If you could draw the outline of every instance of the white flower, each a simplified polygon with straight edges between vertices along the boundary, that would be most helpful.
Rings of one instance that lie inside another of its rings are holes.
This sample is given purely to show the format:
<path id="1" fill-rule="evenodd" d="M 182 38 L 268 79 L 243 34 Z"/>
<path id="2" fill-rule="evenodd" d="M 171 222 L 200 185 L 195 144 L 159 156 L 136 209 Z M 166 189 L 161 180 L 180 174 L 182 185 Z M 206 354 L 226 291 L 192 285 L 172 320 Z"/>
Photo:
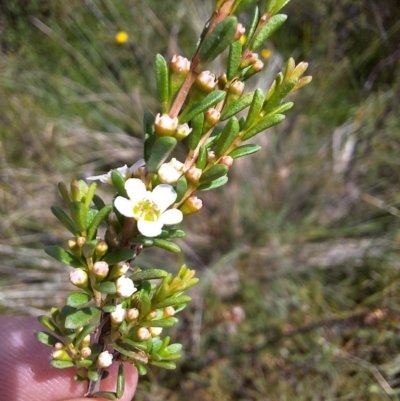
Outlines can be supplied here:
<path id="1" fill-rule="evenodd" d="M 112 353 L 111 355 L 109 351 L 105 351 L 101 353 L 100 353 L 97 360 L 98 366 L 101 368 L 106 368 L 110 366 L 111 366 L 113 358 Z"/>
<path id="2" fill-rule="evenodd" d="M 123 308 L 121 304 L 119 304 L 116 306 L 116 310 L 109 315 L 111 315 L 111 319 L 114 324 L 121 324 L 125 319 L 127 314 L 127 310 Z"/>
<path id="3" fill-rule="evenodd" d="M 171 225 L 181 223 L 183 216 L 182 211 L 175 209 L 166 209 L 175 202 L 177 195 L 173 187 L 167 184 L 161 184 L 155 187 L 153 191 L 147 191 L 143 182 L 138 179 L 128 179 L 125 184 L 125 188 L 130 199 L 119 196 L 115 199 L 115 207 L 124 216 L 133 218 L 138 221 L 137 225 L 140 233 L 147 237 L 155 237 L 161 234 L 163 225 Z"/>
<path id="4" fill-rule="evenodd" d="M 177 160 L 178 159 L 173 158 L 169 163 L 163 163 L 158 170 L 157 174 L 159 179 L 162 183 L 169 184 L 175 183 L 182 176 L 184 164 Z"/>
<path id="5" fill-rule="evenodd" d="M 133 293 L 137 291 L 132 280 L 123 275 L 116 280 L 116 287 L 118 296 L 123 297 L 121 298 L 126 298 L 130 297 Z"/>
<path id="6" fill-rule="evenodd" d="M 127 165 L 125 165 L 116 169 L 115 170 L 119 172 L 125 179 L 129 178 L 141 167 L 145 165 L 144 159 L 140 159 L 140 160 L 128 168 Z M 104 183 L 111 184 L 112 184 L 111 175 L 111 174 L 113 170 L 111 170 L 107 173 L 102 175 L 94 176 L 87 177 L 86 180 L 92 181 L 97 180 L 99 180 Z"/>

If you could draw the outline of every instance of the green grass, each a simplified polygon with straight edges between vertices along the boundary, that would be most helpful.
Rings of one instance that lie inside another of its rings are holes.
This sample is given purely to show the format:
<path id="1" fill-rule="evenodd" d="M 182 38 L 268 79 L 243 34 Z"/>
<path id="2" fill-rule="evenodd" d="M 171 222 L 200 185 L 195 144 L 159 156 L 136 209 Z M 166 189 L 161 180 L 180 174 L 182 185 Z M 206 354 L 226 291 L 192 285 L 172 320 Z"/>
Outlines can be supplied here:
<path id="1" fill-rule="evenodd" d="M 230 182 L 225 188 L 204 195 L 204 210 L 186 220 L 187 237 L 182 243 L 186 262 L 198 271 L 202 283 L 191 292 L 195 300 L 182 317 L 182 324 L 170 334 L 185 346 L 186 354 L 175 372 L 153 370 L 139 385 L 136 400 L 261 400 L 399 400 L 398 361 L 400 346 L 398 337 L 399 291 L 399 215 L 400 81 L 398 65 L 399 11 L 394 0 L 386 0 L 380 8 L 365 2 L 327 0 L 323 2 L 293 0 L 286 9 L 289 20 L 267 45 L 273 52 L 266 72 L 251 83 L 264 89 L 284 57 L 308 60 L 314 80 L 311 85 L 293 96 L 294 106 L 284 124 L 257 139 L 264 151 L 236 164 L 230 173 Z M 191 55 L 192 47 L 211 8 L 209 2 L 94 1 L 91 8 L 79 1 L 49 6 L 35 1 L 24 11 L 16 0 L 1 7 L 0 102 L 0 313 L 40 314 L 49 309 L 48 299 L 61 305 L 69 288 L 64 268 L 54 265 L 42 251 L 43 246 L 65 241 L 67 233 L 61 230 L 48 208 L 61 202 L 56 193 L 55 184 L 137 161 L 141 154 L 141 119 L 144 110 L 157 111 L 152 65 L 154 53 Z M 184 256 L 169 256 L 162 252 L 140 256 L 138 265 L 173 269 Z M 131 39 L 127 45 L 116 45 L 113 35 L 122 28 L 127 31 Z M 104 196 L 112 197 L 105 187 Z"/>

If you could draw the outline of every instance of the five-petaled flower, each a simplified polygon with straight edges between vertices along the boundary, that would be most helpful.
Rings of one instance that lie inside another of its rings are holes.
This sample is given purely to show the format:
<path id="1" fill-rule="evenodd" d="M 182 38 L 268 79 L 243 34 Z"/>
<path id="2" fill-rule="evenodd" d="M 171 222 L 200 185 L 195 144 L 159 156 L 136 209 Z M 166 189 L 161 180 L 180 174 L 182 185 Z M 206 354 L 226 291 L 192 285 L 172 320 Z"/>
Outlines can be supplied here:
<path id="1" fill-rule="evenodd" d="M 161 184 L 157 186 L 151 191 L 147 191 L 145 184 L 139 179 L 132 178 L 127 180 L 125 184 L 125 188 L 128 195 L 129 199 L 119 196 L 115 200 L 114 204 L 117 210 L 123 215 L 137 220 L 137 226 L 140 233 L 147 237 L 155 237 L 161 234 L 163 225 L 172 225 L 180 223 L 183 217 L 182 212 L 177 209 L 167 209 L 176 201 L 177 195 L 173 187 L 167 184 Z"/>

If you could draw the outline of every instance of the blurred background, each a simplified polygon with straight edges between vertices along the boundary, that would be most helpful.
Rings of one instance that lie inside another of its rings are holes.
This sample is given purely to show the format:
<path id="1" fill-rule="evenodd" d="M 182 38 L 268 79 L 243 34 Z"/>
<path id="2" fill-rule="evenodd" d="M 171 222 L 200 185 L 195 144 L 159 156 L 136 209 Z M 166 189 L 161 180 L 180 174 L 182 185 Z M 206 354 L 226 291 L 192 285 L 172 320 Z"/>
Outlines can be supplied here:
<path id="1" fill-rule="evenodd" d="M 170 333 L 174 341 L 183 342 L 186 352 L 176 371 L 153 370 L 141 380 L 135 400 L 152 401 L 170 400 L 237 401 L 400 400 L 400 190 L 400 6 L 398 0 L 294 0 L 283 10 L 290 18 L 259 53 L 267 67 L 249 83 L 249 87 L 266 89 L 289 56 L 308 63 L 313 82 L 290 98 L 296 103 L 283 124 L 257 137 L 264 150 L 255 155 L 237 161 L 231 171 L 229 184 L 203 196 L 204 209 L 184 221 L 188 237 L 180 243 L 185 253 L 177 256 L 151 250 L 136 260 L 141 267 L 159 267 L 174 272 L 182 261 L 197 270 L 201 283 L 190 293 L 195 300 L 181 315 L 181 324 Z M 55 184 L 107 171 L 140 159 L 142 150 L 142 117 L 144 110 L 158 112 L 153 72 L 154 54 L 161 53 L 168 59 L 176 53 L 190 58 L 199 33 L 214 7 L 210 0 L 71 0 L 67 2 L 39 0 L 1 0 L 0 11 L 0 314 L 38 315 L 62 304 L 69 290 L 67 269 L 44 255 L 43 246 L 64 243 L 69 237 L 50 212 L 50 205 L 62 205 Z M 128 34 L 128 40 L 118 42 L 115 35 L 122 30 Z M 222 72 L 219 61 L 210 68 L 217 74 Z M 112 194 L 102 185 L 103 196 L 111 200 Z M 243 14 L 239 21 L 247 23 L 250 15 Z"/>

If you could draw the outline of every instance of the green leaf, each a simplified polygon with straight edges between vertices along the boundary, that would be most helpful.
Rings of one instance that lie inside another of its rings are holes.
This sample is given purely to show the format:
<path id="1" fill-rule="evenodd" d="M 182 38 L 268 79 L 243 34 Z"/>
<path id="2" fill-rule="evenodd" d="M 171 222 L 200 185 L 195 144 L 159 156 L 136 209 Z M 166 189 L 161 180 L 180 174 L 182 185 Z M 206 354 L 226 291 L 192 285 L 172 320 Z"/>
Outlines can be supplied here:
<path id="1" fill-rule="evenodd" d="M 263 118 L 246 132 L 242 138 L 242 142 L 249 139 L 261 132 L 269 128 L 278 124 L 284 120 L 285 116 L 281 114 L 274 114 L 276 115 L 267 116 Z"/>
<path id="2" fill-rule="evenodd" d="M 150 360 L 149 363 L 156 366 L 167 369 L 172 370 L 176 368 L 176 364 L 174 362 L 166 361 L 156 361 Z"/>
<path id="3" fill-rule="evenodd" d="M 117 379 L 117 385 L 116 392 L 117 398 L 121 398 L 124 392 L 125 388 L 125 378 L 123 365 L 121 362 L 119 365 Z"/>
<path id="4" fill-rule="evenodd" d="M 225 18 L 220 22 L 216 25 L 212 32 L 207 35 L 204 40 L 200 48 L 198 55 L 201 64 L 207 63 L 213 60 L 229 46 L 232 42 L 234 38 L 236 32 L 237 26 L 237 18 L 234 16 L 230 16 Z"/>
<path id="5" fill-rule="evenodd" d="M 73 255 L 66 251 L 62 248 L 60 246 L 54 245 L 55 246 L 50 246 L 45 248 L 45 253 L 52 257 L 60 262 L 70 266 L 77 267 L 82 267 L 82 263 L 76 258 Z"/>
<path id="6" fill-rule="evenodd" d="M 81 233 L 85 231 L 86 230 L 87 214 L 88 210 L 85 208 L 84 204 L 79 201 L 74 201 L 69 204 L 70 209 L 73 220 L 76 224 Z"/>
<path id="7" fill-rule="evenodd" d="M 179 320 L 177 318 L 173 317 L 167 317 L 169 318 L 153 320 L 149 321 L 143 321 L 140 323 L 144 326 L 149 327 L 160 327 L 164 328 L 171 327 L 176 324 Z"/>
<path id="8" fill-rule="evenodd" d="M 98 315 L 99 309 L 95 307 L 87 307 L 76 311 L 68 315 L 65 320 L 65 327 L 68 329 L 76 329 L 82 327 L 86 325 L 94 318 Z"/>
<path id="9" fill-rule="evenodd" d="M 91 203 L 93 199 L 95 192 L 97 188 L 97 184 L 94 182 L 92 182 L 89 187 L 84 198 L 84 204 L 86 209 L 89 209 Z"/>
<path id="10" fill-rule="evenodd" d="M 127 191 L 126 193 L 125 186 L 125 180 L 124 178 L 119 171 L 116 170 L 112 170 L 111 175 L 111 180 L 119 195 L 123 197 L 128 198 Z"/>
<path id="11" fill-rule="evenodd" d="M 275 107 L 290 93 L 297 83 L 297 79 L 291 79 L 283 82 L 277 87 L 273 93 L 269 98 L 265 104 L 263 108 L 264 112 L 268 113 Z"/>
<path id="12" fill-rule="evenodd" d="M 199 151 L 199 153 L 196 162 L 196 167 L 202 170 L 204 169 L 207 163 L 207 147 L 205 146 L 200 146 Z"/>
<path id="13" fill-rule="evenodd" d="M 259 145 L 253 144 L 245 144 L 247 145 L 242 145 L 238 147 L 228 154 L 234 159 L 252 154 L 257 152 L 263 148 Z"/>
<path id="14" fill-rule="evenodd" d="M 230 45 L 229 49 L 229 53 L 227 67 L 227 78 L 229 81 L 233 79 L 235 77 L 238 70 L 239 66 L 240 59 L 242 55 L 242 45 L 240 40 L 236 40 Z"/>
<path id="15" fill-rule="evenodd" d="M 88 259 L 93 257 L 95 250 L 96 247 L 98 243 L 98 239 L 94 239 L 96 240 L 86 241 L 82 247 L 82 253 L 85 258 Z"/>
<path id="16" fill-rule="evenodd" d="M 92 381 L 97 381 L 99 379 L 99 375 L 98 375 L 97 371 L 89 370 L 88 373 L 88 379 Z"/>
<path id="17" fill-rule="evenodd" d="M 76 365 L 80 367 L 87 368 L 88 368 L 92 367 L 94 362 L 91 360 L 85 359 L 87 360 L 80 360 L 76 362 Z"/>
<path id="18" fill-rule="evenodd" d="M 148 359 L 147 354 L 144 352 L 139 350 L 138 352 L 131 351 L 115 343 L 110 344 L 115 350 L 128 357 L 134 360 L 136 360 L 143 363 L 147 363 Z"/>
<path id="19" fill-rule="evenodd" d="M 79 229 L 73 220 L 66 214 L 64 210 L 57 206 L 52 206 L 51 209 L 52 212 L 55 216 L 72 234 L 76 236 L 80 236 L 80 231 Z"/>
<path id="20" fill-rule="evenodd" d="M 71 201 L 72 201 L 69 193 L 68 190 L 67 186 L 63 182 L 59 182 L 58 185 L 58 189 L 63 199 L 68 206 Z"/>
<path id="21" fill-rule="evenodd" d="M 221 90 L 214 90 L 207 95 L 203 100 L 193 105 L 191 109 L 187 113 L 183 114 L 179 117 L 180 124 L 186 123 L 191 120 L 199 114 L 207 110 L 211 107 L 225 98 L 226 92 Z"/>
<path id="22" fill-rule="evenodd" d="M 72 361 L 53 360 L 52 360 L 50 363 L 50 365 L 54 367 L 59 369 L 63 369 L 73 367 L 75 366 L 75 363 Z"/>
<path id="23" fill-rule="evenodd" d="M 179 354 L 181 352 L 182 348 L 182 344 L 176 343 L 174 344 L 172 344 L 166 347 L 161 353 L 162 356 L 165 357 L 169 355 L 175 354 Z"/>
<path id="24" fill-rule="evenodd" d="M 203 113 L 199 113 L 199 114 L 192 118 L 191 121 L 191 125 L 192 131 L 188 137 L 188 141 L 189 149 L 192 150 L 196 149 L 197 146 L 202 136 L 204 121 L 204 115 Z"/>
<path id="25" fill-rule="evenodd" d="M 184 176 L 183 176 L 176 182 L 175 186 L 175 190 L 177 194 L 176 202 L 179 202 L 185 194 L 187 190 L 188 186 L 186 177 Z"/>
<path id="26" fill-rule="evenodd" d="M 263 106 L 264 100 L 264 93 L 259 87 L 254 93 L 253 102 L 252 100 L 248 114 L 246 118 L 246 121 L 243 127 L 243 130 L 246 130 L 251 127 L 256 120 L 259 116 Z"/>
<path id="27" fill-rule="evenodd" d="M 160 269 L 146 269 L 148 270 L 143 270 L 130 276 L 129 278 L 133 281 L 140 281 L 145 280 L 158 279 L 166 277 L 169 274 L 165 271 Z"/>
<path id="28" fill-rule="evenodd" d="M 138 371 L 138 373 L 141 377 L 142 376 L 147 374 L 147 370 L 145 366 L 142 364 L 136 361 L 135 360 L 134 364 Z"/>
<path id="29" fill-rule="evenodd" d="M 185 237 L 185 233 L 183 230 L 177 229 L 166 229 L 164 228 L 158 238 L 166 239 L 177 238 L 183 238 Z"/>
<path id="30" fill-rule="evenodd" d="M 44 315 L 40 315 L 38 318 L 39 322 L 48 329 L 54 333 L 58 335 L 62 335 L 61 331 L 58 328 L 50 318 Z"/>
<path id="31" fill-rule="evenodd" d="M 214 189 L 224 185 L 228 182 L 228 177 L 226 176 L 224 176 L 217 179 L 207 183 L 200 185 L 197 189 L 197 191 L 206 191 Z"/>
<path id="32" fill-rule="evenodd" d="M 151 152 L 146 165 L 148 171 L 152 173 L 156 173 L 159 167 L 169 156 L 176 146 L 178 141 L 172 137 L 164 136 L 157 139 L 156 140 L 151 150 Z"/>
<path id="33" fill-rule="evenodd" d="M 75 307 L 76 308 L 81 306 L 89 302 L 92 298 L 89 294 L 78 292 L 73 292 L 68 295 L 66 303 L 69 306 Z"/>
<path id="34" fill-rule="evenodd" d="M 140 311 L 141 315 L 147 315 L 148 311 L 149 313 L 151 309 L 151 301 L 149 296 L 147 292 L 143 289 L 140 292 L 139 299 L 139 303 L 138 308 Z"/>
<path id="35" fill-rule="evenodd" d="M 259 22 L 260 16 L 259 9 L 257 6 L 254 8 L 254 12 L 253 16 L 249 29 L 246 29 L 246 34 L 247 38 L 246 41 L 246 45 L 250 42 L 257 27 Z"/>
<path id="36" fill-rule="evenodd" d="M 266 12 L 273 14 L 273 15 L 280 11 L 290 0 L 270 0 L 267 6 Z"/>
<path id="37" fill-rule="evenodd" d="M 116 306 L 114 305 L 106 305 L 102 307 L 102 309 L 104 312 L 111 313 L 115 311 L 116 310 Z"/>
<path id="38" fill-rule="evenodd" d="M 257 1 L 259 0 L 242 0 L 237 2 L 236 1 L 237 4 L 234 9 L 235 14 L 237 14 L 244 10 L 244 9 L 248 7 Z"/>
<path id="39" fill-rule="evenodd" d="M 268 110 L 268 107 L 264 107 L 264 112 L 267 111 L 267 115 L 278 114 L 280 114 L 292 108 L 294 104 L 293 102 L 286 102 L 282 104 L 272 109 L 273 110 Z"/>
<path id="40" fill-rule="evenodd" d="M 156 238 L 155 240 L 154 238 L 154 246 L 161 248 L 170 252 L 177 253 L 181 252 L 181 248 L 179 246 L 172 242 L 167 240 L 161 239 Z"/>
<path id="41" fill-rule="evenodd" d="M 203 172 L 203 173 L 200 179 L 200 183 L 203 184 L 208 183 L 212 181 L 222 177 L 222 176 L 226 175 L 229 169 L 228 166 L 221 164 L 218 164 L 214 165 L 209 169 Z"/>
<path id="42" fill-rule="evenodd" d="M 150 112 L 146 111 L 144 114 L 143 122 L 144 130 L 144 158 L 146 162 L 147 162 L 151 154 L 151 152 L 154 142 L 156 138 L 154 127 L 154 122 L 155 118 L 154 117 Z"/>
<path id="43" fill-rule="evenodd" d="M 217 143 L 215 149 L 215 153 L 217 157 L 221 157 L 230 147 L 234 141 L 237 137 L 239 132 L 239 123 L 236 117 L 232 117 L 228 122 L 223 129 L 220 135 L 218 138 Z"/>
<path id="44" fill-rule="evenodd" d="M 116 288 L 116 284 L 113 282 L 109 282 L 105 281 L 107 282 L 102 282 L 95 287 L 96 291 L 107 294 L 114 294 L 117 292 Z"/>
<path id="45" fill-rule="evenodd" d="M 106 262 L 110 265 L 111 265 L 124 261 L 131 259 L 135 256 L 135 251 L 128 249 L 125 248 L 121 248 L 107 254 L 102 260 Z"/>
<path id="46" fill-rule="evenodd" d="M 136 237 L 130 241 L 131 244 L 135 244 L 144 245 L 145 247 L 149 247 L 153 246 L 154 241 L 152 238 L 142 237 Z"/>
<path id="47" fill-rule="evenodd" d="M 190 302 L 192 298 L 186 295 L 179 295 L 181 296 L 171 297 L 166 299 L 154 305 L 154 308 L 157 309 L 165 308 L 165 307 L 177 305 Z"/>
<path id="48" fill-rule="evenodd" d="M 134 340 L 127 338 L 122 337 L 120 341 L 126 345 L 136 348 L 142 351 L 146 351 L 147 349 L 147 343 L 145 342 L 134 341 Z"/>
<path id="49" fill-rule="evenodd" d="M 232 117 L 250 105 L 252 102 L 254 94 L 252 93 L 248 93 L 240 98 L 230 106 L 224 108 L 221 114 L 220 120 L 223 121 L 228 119 Z"/>
<path id="50" fill-rule="evenodd" d="M 287 19 L 287 15 L 282 14 L 278 14 L 271 17 L 267 23 L 263 26 L 255 36 L 251 44 L 251 48 L 253 51 L 256 49 L 278 29 Z"/>
<path id="51" fill-rule="evenodd" d="M 78 348 L 84 338 L 89 334 L 93 333 L 97 328 L 95 325 L 91 324 L 86 324 L 78 334 L 75 339 L 74 344 Z"/>
<path id="52" fill-rule="evenodd" d="M 112 205 L 107 205 L 109 206 L 105 206 L 100 210 L 98 212 L 94 218 L 88 229 L 87 235 L 87 239 L 90 240 L 93 238 L 99 226 L 104 219 L 106 219 L 109 214 L 112 210 Z"/>
<path id="53" fill-rule="evenodd" d="M 158 53 L 155 58 L 155 70 L 157 90 L 159 99 L 160 100 L 162 113 L 166 113 L 168 110 L 169 90 L 168 67 L 167 63 L 163 56 Z"/>
<path id="54" fill-rule="evenodd" d="M 106 206 L 104 202 L 101 198 L 101 197 L 95 194 L 94 194 L 93 198 L 93 202 L 96 207 L 99 211 Z"/>
<path id="55" fill-rule="evenodd" d="M 39 331 L 35 333 L 35 336 L 38 341 L 46 345 L 54 347 L 53 346 L 57 343 L 63 342 L 61 341 L 56 337 L 51 334 L 46 332 Z"/>
<path id="56" fill-rule="evenodd" d="M 108 391 L 99 391 L 92 394 L 93 399 L 94 398 L 105 398 L 103 399 L 114 401 L 118 399 L 116 393 Z"/>

